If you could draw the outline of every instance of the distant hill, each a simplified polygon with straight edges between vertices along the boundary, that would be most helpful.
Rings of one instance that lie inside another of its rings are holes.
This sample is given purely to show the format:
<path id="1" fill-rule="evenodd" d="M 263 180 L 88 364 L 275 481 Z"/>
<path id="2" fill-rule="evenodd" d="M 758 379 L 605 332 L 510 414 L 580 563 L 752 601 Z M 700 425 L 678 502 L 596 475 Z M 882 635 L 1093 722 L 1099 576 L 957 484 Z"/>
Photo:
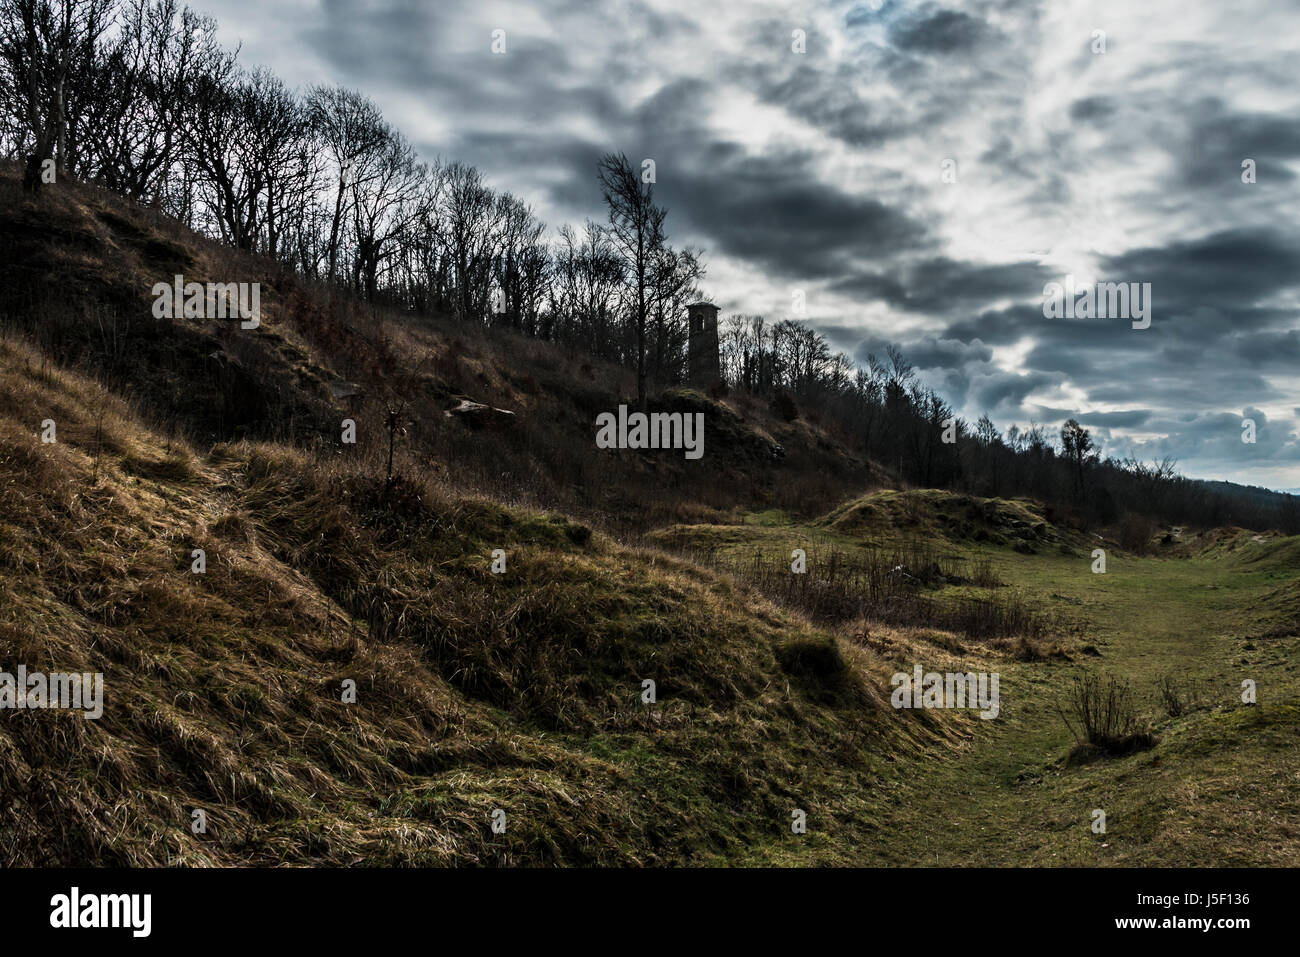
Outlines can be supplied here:
<path id="1" fill-rule="evenodd" d="M 1221 480 L 1194 480 L 1199 484 L 1227 497 L 1249 500 L 1255 503 L 1269 507 L 1281 507 L 1293 501 L 1296 506 L 1300 508 L 1300 500 L 1296 500 L 1300 493 L 1300 489 L 1292 489 L 1279 491 L 1257 486 L 1248 486 Z"/>

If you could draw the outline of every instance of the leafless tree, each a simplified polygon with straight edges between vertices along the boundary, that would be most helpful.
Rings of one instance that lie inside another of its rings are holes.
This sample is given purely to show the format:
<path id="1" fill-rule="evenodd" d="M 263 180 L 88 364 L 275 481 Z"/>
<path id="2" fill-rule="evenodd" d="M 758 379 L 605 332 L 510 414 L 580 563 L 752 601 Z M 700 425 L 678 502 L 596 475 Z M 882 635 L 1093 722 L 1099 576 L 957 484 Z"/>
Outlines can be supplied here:
<path id="1" fill-rule="evenodd" d="M 705 273 L 698 250 L 690 248 L 675 250 L 665 242 L 660 245 L 653 258 L 650 274 L 651 301 L 654 320 L 654 375 L 662 381 L 668 378 L 667 369 L 681 366 L 685 334 L 684 319 L 687 304 L 699 295 L 698 286 Z"/>
<path id="2" fill-rule="evenodd" d="M 391 134 L 378 108 L 368 99 L 356 92 L 339 87 L 318 86 L 309 91 L 306 100 L 307 109 L 313 126 L 330 159 L 335 186 L 327 245 L 327 277 L 333 281 L 338 277 L 337 263 L 342 230 L 349 212 L 350 197 L 363 167 L 369 171 L 375 165 L 371 158 L 385 147 Z"/>
<path id="3" fill-rule="evenodd" d="M 118 16 L 119 29 L 79 82 L 88 106 L 79 114 L 78 135 L 84 156 L 83 175 L 135 200 L 160 201 L 169 189 L 169 181 L 182 161 L 187 96 L 192 77 L 226 58 L 216 39 L 216 21 L 177 4 L 176 0 L 131 0 Z"/>
<path id="4" fill-rule="evenodd" d="M 666 211 L 653 202 L 653 184 L 644 181 L 624 154 L 611 154 L 602 157 L 598 165 L 598 179 L 608 212 L 608 231 L 615 249 L 624 261 L 628 278 L 632 284 L 633 326 L 635 336 L 638 401 L 643 408 L 646 403 L 647 370 L 646 355 L 647 319 L 653 296 L 650 281 L 654 261 L 665 239 L 663 227 Z"/>
<path id="5" fill-rule="evenodd" d="M 414 150 L 402 135 L 390 129 L 388 137 L 378 149 L 360 156 L 356 161 L 350 184 L 353 236 L 356 248 L 353 264 L 353 287 L 368 300 L 375 300 L 381 274 L 410 229 L 421 217 L 427 168 L 417 162 Z"/>
<path id="6" fill-rule="evenodd" d="M 453 308 L 456 316 L 465 321 L 482 321 L 485 317 L 492 260 L 496 242 L 498 206 L 491 190 L 484 184 L 477 168 L 454 162 L 448 167 L 446 187 L 442 195 L 442 208 L 446 229 L 445 236 L 453 286 Z"/>
<path id="7" fill-rule="evenodd" d="M 551 314 L 567 324 L 567 329 L 561 331 L 564 337 L 580 344 L 597 356 L 608 357 L 610 348 L 609 325 L 615 313 L 618 292 L 624 281 L 623 265 L 600 226 L 588 220 L 581 237 L 568 224 L 559 229 L 559 243 L 555 252 L 550 299 Z"/>

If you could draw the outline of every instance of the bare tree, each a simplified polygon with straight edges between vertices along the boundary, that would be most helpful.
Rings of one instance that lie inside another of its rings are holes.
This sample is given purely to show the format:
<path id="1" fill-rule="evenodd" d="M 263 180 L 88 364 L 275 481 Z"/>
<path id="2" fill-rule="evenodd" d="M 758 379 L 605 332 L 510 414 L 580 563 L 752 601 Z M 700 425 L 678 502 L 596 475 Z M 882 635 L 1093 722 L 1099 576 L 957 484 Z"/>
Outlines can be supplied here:
<path id="1" fill-rule="evenodd" d="M 329 156 L 335 180 L 333 207 L 327 246 L 327 275 L 332 281 L 338 277 L 337 266 L 341 231 L 349 211 L 349 199 L 363 168 L 370 171 L 374 166 L 373 157 L 386 146 L 391 133 L 378 108 L 368 99 L 356 92 L 339 87 L 318 86 L 309 91 L 306 102 L 308 113 L 314 128 Z"/>
<path id="2" fill-rule="evenodd" d="M 551 292 L 551 311 L 553 315 L 568 317 L 567 339 L 580 343 L 597 356 L 608 357 L 611 349 L 609 325 L 614 313 L 618 291 L 624 280 L 623 265 L 600 226 L 588 219 L 581 237 L 567 224 L 559 230 L 560 242 L 555 253 Z"/>
<path id="3" fill-rule="evenodd" d="M 659 248 L 653 259 L 650 278 L 654 318 L 654 375 L 662 381 L 665 377 L 665 368 L 679 368 L 683 362 L 683 349 L 685 336 L 683 319 L 686 305 L 699 296 L 698 286 L 705 273 L 698 251 L 692 248 L 675 250 L 665 242 Z"/>
<path id="4" fill-rule="evenodd" d="M 253 199 L 259 208 L 260 232 L 258 236 L 265 252 L 274 257 L 279 254 L 281 234 L 291 210 L 295 210 L 314 181 L 319 170 L 312 150 L 307 147 L 310 128 L 308 114 L 281 80 L 268 70 L 260 68 L 248 75 L 238 90 L 242 124 L 244 163 L 250 171 L 250 182 L 261 188 Z"/>
<path id="5" fill-rule="evenodd" d="M 409 228 L 420 220 L 427 168 L 416 161 L 414 150 L 402 135 L 390 129 L 388 137 L 379 148 L 358 158 L 350 184 L 353 236 L 356 246 L 353 268 L 353 287 L 372 302 L 376 297 L 381 274 L 403 241 Z"/>
<path id="6" fill-rule="evenodd" d="M 211 220 L 222 239 L 243 250 L 253 250 L 257 238 L 261 197 L 265 188 L 262 170 L 255 161 L 248 124 L 251 117 L 246 109 L 247 86 L 237 70 L 233 57 L 228 56 L 204 65 L 205 69 L 193 77 L 187 97 L 189 107 L 186 112 L 187 133 L 191 149 L 187 155 L 195 170 L 199 195 Z"/>
<path id="7" fill-rule="evenodd" d="M 477 168 L 454 162 L 447 168 L 447 183 L 442 195 L 442 207 L 446 230 L 445 234 L 453 287 L 453 306 L 456 316 L 464 321 L 472 320 L 483 321 L 486 309 L 497 226 L 496 219 L 499 208 L 492 192 L 484 183 Z"/>
<path id="8" fill-rule="evenodd" d="M 638 402 L 644 409 L 646 402 L 646 351 L 647 317 L 653 294 L 650 289 L 650 278 L 654 261 L 664 240 L 663 224 L 667 212 L 653 202 L 653 185 L 639 176 L 625 155 L 611 153 L 601 157 L 598 168 L 598 178 L 608 210 L 608 230 L 616 250 L 624 261 L 628 277 L 633 284 L 634 311 L 632 317 L 636 343 L 636 357 Z"/>
<path id="9" fill-rule="evenodd" d="M 131 0 L 121 13 L 119 34 L 104 46 L 100 56 L 77 79 L 74 87 L 86 104 L 77 114 L 76 134 L 82 147 L 84 174 L 133 199 L 159 200 L 168 191 L 169 180 L 182 160 L 186 103 L 191 77 L 227 57 L 216 42 L 216 22 L 170 0 Z"/>
<path id="10" fill-rule="evenodd" d="M 1134 458 L 1121 460 L 1118 464 L 1119 468 L 1125 471 L 1136 481 L 1146 509 L 1151 513 L 1159 510 L 1171 483 L 1177 475 L 1176 460 L 1167 456 L 1162 459 L 1152 461 L 1149 465 Z"/>

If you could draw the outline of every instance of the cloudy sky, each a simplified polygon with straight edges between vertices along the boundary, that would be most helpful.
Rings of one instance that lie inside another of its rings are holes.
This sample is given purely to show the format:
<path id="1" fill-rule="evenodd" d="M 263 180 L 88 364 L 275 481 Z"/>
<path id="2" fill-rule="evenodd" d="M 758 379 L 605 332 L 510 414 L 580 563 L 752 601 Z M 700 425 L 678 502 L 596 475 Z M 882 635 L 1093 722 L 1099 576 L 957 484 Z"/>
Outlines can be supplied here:
<path id="1" fill-rule="evenodd" d="M 945 0 L 827 0 L 822 3 L 700 0 L 497 2 L 490 0 L 190 0 L 219 20 L 224 41 L 242 43 L 245 65 L 268 64 L 293 86 L 330 81 L 365 91 L 426 156 L 472 161 L 496 186 L 526 198 L 552 227 L 601 215 L 594 166 L 603 151 L 654 160 L 672 239 L 706 249 L 706 292 L 725 311 L 790 317 L 796 290 L 806 297 L 806 319 L 855 359 L 897 343 L 934 386 L 972 420 L 987 411 L 1001 428 L 1077 417 L 1100 437 L 1105 455 L 1175 456 L 1186 474 L 1282 488 L 1300 488 L 1300 9 L 1295 0 Z M 1071 277 L 1080 285 L 1101 281 L 1151 283 L 1151 327 L 1137 330 L 1125 318 L 1044 318 L 1044 285 Z M 1244 417 L 1255 420 L 1256 443 L 1242 443 Z M 506 53 L 491 52 L 495 30 L 504 30 Z M 1242 182 L 1245 160 L 1253 160 L 1255 183 Z"/>

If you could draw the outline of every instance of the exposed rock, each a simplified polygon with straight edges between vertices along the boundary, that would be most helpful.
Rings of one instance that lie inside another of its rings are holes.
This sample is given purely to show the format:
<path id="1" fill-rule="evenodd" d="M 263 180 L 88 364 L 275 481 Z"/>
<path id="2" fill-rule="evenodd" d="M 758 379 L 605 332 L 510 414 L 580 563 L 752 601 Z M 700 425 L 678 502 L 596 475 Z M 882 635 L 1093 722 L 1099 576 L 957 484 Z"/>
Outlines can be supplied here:
<path id="1" fill-rule="evenodd" d="M 458 405 L 444 412 L 445 417 L 462 420 L 472 429 L 485 428 L 499 429 L 509 427 L 515 420 L 515 412 L 489 406 L 463 397 Z"/>

